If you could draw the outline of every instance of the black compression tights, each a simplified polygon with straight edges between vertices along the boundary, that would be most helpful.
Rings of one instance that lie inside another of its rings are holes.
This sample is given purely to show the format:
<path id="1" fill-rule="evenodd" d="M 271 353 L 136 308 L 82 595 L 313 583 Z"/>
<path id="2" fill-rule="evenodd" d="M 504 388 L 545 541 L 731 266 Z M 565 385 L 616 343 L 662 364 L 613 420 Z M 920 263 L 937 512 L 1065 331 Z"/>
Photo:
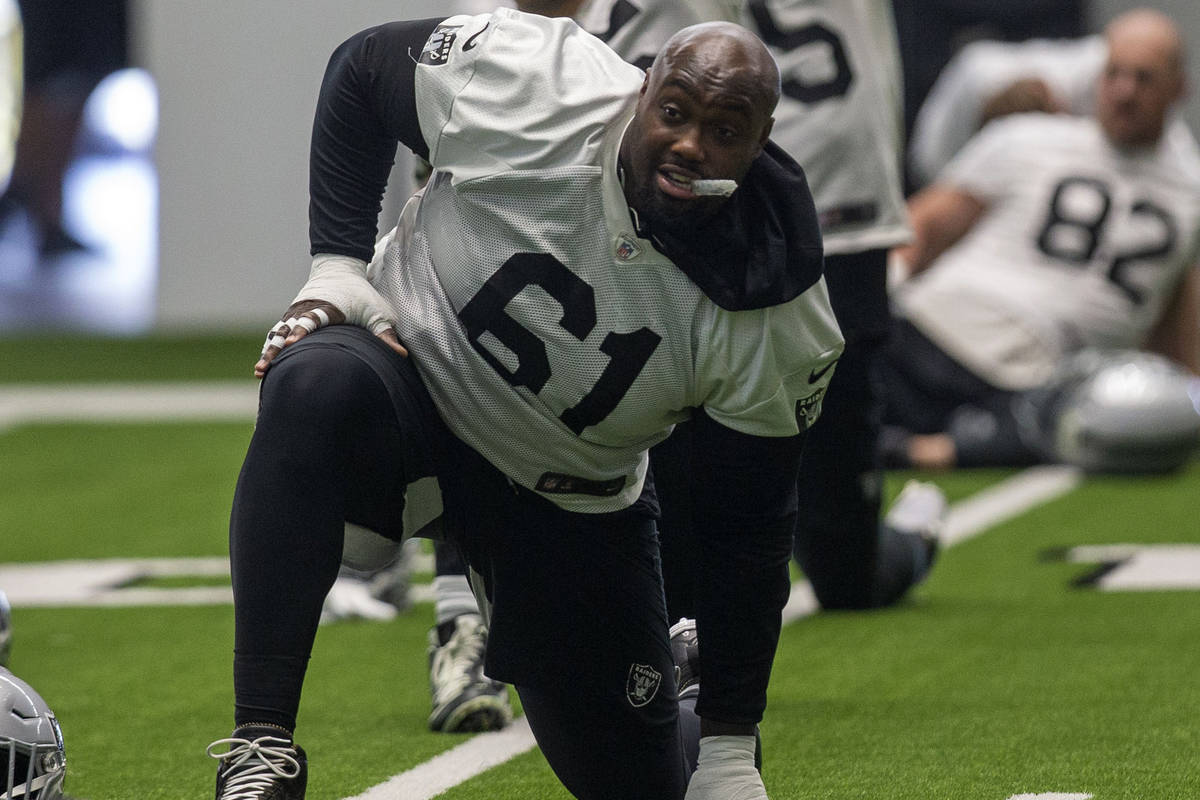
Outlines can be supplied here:
<path id="1" fill-rule="evenodd" d="M 319 343 L 317 336 L 309 347 L 293 346 L 274 363 L 263 382 L 257 425 L 238 481 L 231 518 L 230 541 L 236 624 L 234 669 L 237 723 L 266 722 L 294 729 L 301 688 L 323 601 L 338 573 L 345 518 L 385 531 L 384 521 L 401 519 L 405 480 L 397 457 L 401 440 L 392 403 L 375 370 L 350 348 Z"/>
<path id="2" fill-rule="evenodd" d="M 629 736 L 630 730 L 612 717 L 614 710 L 621 712 L 621 706 L 605 702 L 609 698 L 589 698 L 588 687 L 575 682 L 565 681 L 558 684 L 539 687 L 517 685 L 519 696 L 540 748 L 561 782 L 576 797 L 586 800 L 682 800 L 698 754 L 699 719 L 694 712 L 694 699 L 681 702 L 680 717 L 676 723 L 637 728 L 637 736 Z"/>

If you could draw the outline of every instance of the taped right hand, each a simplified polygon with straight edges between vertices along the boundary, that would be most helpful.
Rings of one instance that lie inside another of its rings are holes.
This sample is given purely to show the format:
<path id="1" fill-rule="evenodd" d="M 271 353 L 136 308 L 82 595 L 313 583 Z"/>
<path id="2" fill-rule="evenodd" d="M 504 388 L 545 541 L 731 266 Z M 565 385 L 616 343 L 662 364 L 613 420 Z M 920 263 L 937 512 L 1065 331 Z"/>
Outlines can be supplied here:
<path id="1" fill-rule="evenodd" d="M 309 278 L 281 320 L 269 331 L 259 360 L 254 367 L 255 375 L 261 378 L 278 353 L 318 328 L 333 324 L 350 324 L 365 328 L 381 338 L 401 356 L 408 356 L 407 350 L 400 343 L 394 327 L 395 318 L 389 302 L 366 280 L 366 262 L 346 256 L 319 253 L 313 260 Z"/>

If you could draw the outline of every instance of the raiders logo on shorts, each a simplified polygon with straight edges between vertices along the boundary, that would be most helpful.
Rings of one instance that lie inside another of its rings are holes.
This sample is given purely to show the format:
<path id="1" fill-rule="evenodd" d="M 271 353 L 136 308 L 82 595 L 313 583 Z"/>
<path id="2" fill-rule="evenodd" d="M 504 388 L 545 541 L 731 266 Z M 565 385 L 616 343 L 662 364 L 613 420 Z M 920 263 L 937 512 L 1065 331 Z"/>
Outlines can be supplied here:
<path id="1" fill-rule="evenodd" d="M 631 666 L 626 688 L 627 697 L 633 707 L 641 707 L 647 705 L 656 695 L 661 683 L 662 675 L 659 671 L 648 665 L 633 663 Z"/>
<path id="2" fill-rule="evenodd" d="M 419 63 L 434 66 L 445 64 L 455 41 L 458 31 L 463 26 L 455 25 L 439 25 L 426 42 L 418 60 Z"/>

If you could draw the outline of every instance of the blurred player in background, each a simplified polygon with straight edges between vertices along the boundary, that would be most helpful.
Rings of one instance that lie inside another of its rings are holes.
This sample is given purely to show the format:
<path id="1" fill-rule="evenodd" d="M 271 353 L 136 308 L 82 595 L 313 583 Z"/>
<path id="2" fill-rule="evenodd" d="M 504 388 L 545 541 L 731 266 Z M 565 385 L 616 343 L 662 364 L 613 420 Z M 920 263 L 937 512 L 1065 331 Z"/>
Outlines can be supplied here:
<path id="1" fill-rule="evenodd" d="M 1096 83 L 1095 115 L 1081 117 L 1035 113 L 1009 116 L 991 123 L 948 165 L 936 182 L 912 198 L 909 206 L 917 235 L 914 244 L 898 251 L 899 260 L 915 275 L 895 293 L 902 316 L 886 362 L 889 433 L 885 444 L 892 464 L 927 468 L 1027 463 L 1043 459 L 1044 453 L 1022 437 L 1014 399 L 1047 384 L 1064 358 L 1085 347 L 1116 348 L 1143 347 L 1167 356 L 1193 373 L 1200 369 L 1200 273 L 1196 268 L 1200 243 L 1200 159 L 1193 138 L 1165 134 L 1173 107 L 1185 96 L 1183 41 L 1173 21 L 1157 11 L 1138 9 L 1118 17 L 1106 29 L 1106 60 Z"/>

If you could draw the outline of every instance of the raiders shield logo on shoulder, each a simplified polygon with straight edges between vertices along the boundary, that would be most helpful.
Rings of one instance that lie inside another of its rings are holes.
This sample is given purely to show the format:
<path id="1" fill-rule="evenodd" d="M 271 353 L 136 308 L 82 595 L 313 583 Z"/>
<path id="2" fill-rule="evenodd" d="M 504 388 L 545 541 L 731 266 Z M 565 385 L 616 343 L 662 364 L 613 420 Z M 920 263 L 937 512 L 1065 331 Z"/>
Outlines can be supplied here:
<path id="1" fill-rule="evenodd" d="M 418 60 L 422 64 L 434 66 L 445 64 L 461 26 L 457 25 L 439 25 L 427 41 Z"/>
<path id="2" fill-rule="evenodd" d="M 635 663 L 631 665 L 626 689 L 627 697 L 633 707 L 641 707 L 647 705 L 656 695 L 661 683 L 662 673 L 648 665 Z"/>

